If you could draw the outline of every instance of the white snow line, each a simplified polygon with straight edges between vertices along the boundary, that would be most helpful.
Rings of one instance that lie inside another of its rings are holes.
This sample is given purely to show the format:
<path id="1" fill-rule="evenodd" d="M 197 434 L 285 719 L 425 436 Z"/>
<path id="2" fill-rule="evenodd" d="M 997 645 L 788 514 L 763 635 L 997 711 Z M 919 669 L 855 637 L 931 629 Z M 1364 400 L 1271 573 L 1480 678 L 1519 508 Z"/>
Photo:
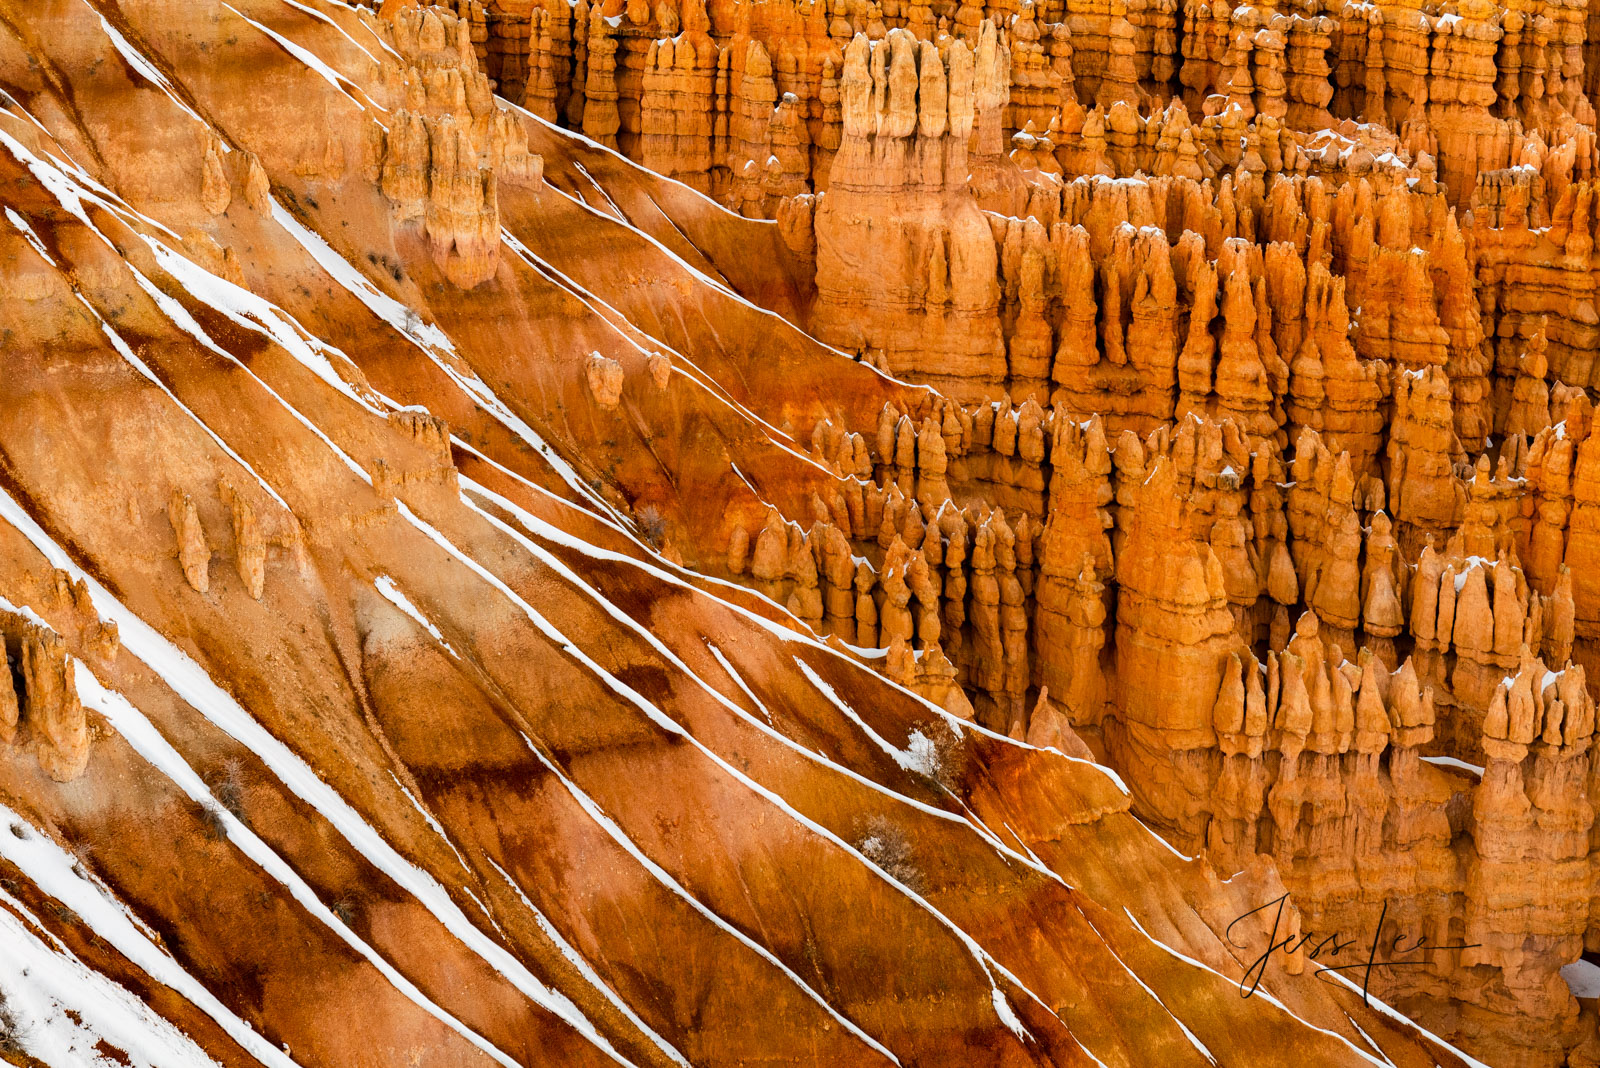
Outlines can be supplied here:
<path id="1" fill-rule="evenodd" d="M 144 376 L 156 385 L 232 459 L 251 475 L 262 489 L 287 511 L 293 511 L 280 494 L 240 455 L 218 434 L 174 394 L 172 390 L 147 366 L 81 294 L 75 292 L 79 299 L 100 321 L 102 329 L 118 352 Z M 214 344 L 182 306 L 162 292 L 130 264 L 126 264 L 139 286 L 151 297 L 174 324 L 185 330 L 205 347 L 236 363 L 232 356 Z"/>
<path id="2" fill-rule="evenodd" d="M 1265 989 L 1263 985 L 1256 985 L 1255 993 L 1298 1023 L 1312 1030 L 1329 1036 L 1346 1045 L 1356 1054 L 1379 1068 L 1383 1068 L 1383 1064 L 1359 1048 L 1345 1036 L 1314 1024 L 1295 1013 L 1283 1002 Z M 1237 986 L 1239 982 L 1207 964 L 1175 949 L 1149 933 L 1126 906 L 1123 911 L 1141 935 L 1173 957 L 1221 979 L 1233 986 Z"/>
<path id="3" fill-rule="evenodd" d="M 126 63 L 157 88 L 182 110 L 209 131 L 210 125 L 181 100 L 175 90 L 162 73 L 149 59 L 132 46 L 130 42 L 90 5 L 87 0 L 83 0 L 86 7 L 95 12 L 105 33 Z M 224 141 L 223 146 L 225 152 L 230 150 Z"/>
<path id="4" fill-rule="evenodd" d="M 5 214 L 14 227 L 20 231 L 24 237 L 46 263 L 53 267 L 57 267 L 56 261 L 49 253 L 41 240 L 26 219 L 21 216 L 9 206 L 5 208 Z"/>
<path id="5" fill-rule="evenodd" d="M 705 745 L 696 736 L 567 642 L 569 651 L 666 731 L 686 739 L 727 775 L 762 798 L 814 834 L 839 847 L 920 906 L 960 940 L 991 982 L 993 1004 L 1002 1021 L 1021 1039 L 1031 1038 L 993 979 L 991 964 L 1050 1013 L 1049 1007 L 967 933 L 925 899 L 891 875 L 829 829 L 797 810 L 782 796 L 766 788 Z M 463 494 L 461 500 L 601 607 L 612 618 L 644 639 L 658 654 L 696 683 L 721 705 L 753 722 L 751 718 L 692 670 L 655 635 L 607 599 L 552 554 L 472 502 Z M 997 843 L 1003 856 L 1009 856 L 1028 864 L 1024 859 Z M 927 742 L 927 757 L 932 755 L 932 742 Z M 913 738 L 923 737 L 914 731 Z"/>
<path id="6" fill-rule="evenodd" d="M 628 220 L 626 215 L 616 204 L 607 191 L 588 171 L 581 163 L 573 160 L 571 165 L 598 191 L 615 214 L 616 221 L 626 224 Z"/>
<path id="7" fill-rule="evenodd" d="M 843 359 L 866 366 L 881 378 L 914 391 L 934 393 L 931 387 L 904 382 L 863 361 L 859 361 L 844 351 L 820 341 L 774 311 L 759 306 L 740 295 L 728 283 L 714 279 L 689 263 L 659 240 L 625 220 L 611 220 L 633 231 L 708 285 L 763 316 L 771 317 L 788 329 L 806 338 L 818 347 Z M 611 218 L 582 200 L 564 193 L 559 187 L 548 185 L 552 191 L 600 218 Z"/>
<path id="8" fill-rule="evenodd" d="M 368 109 L 344 88 L 341 81 L 356 86 L 354 82 L 334 70 L 313 53 L 262 24 L 244 15 L 225 1 L 221 5 L 226 8 L 275 42 L 292 57 L 320 76 L 349 100 L 364 114 Z"/>
<path id="9" fill-rule="evenodd" d="M 358 42 L 335 20 L 329 16 L 297 0 L 282 0 L 282 2 L 332 26 L 354 46 L 364 54 L 375 64 L 381 63 L 374 55 Z"/>
<path id="10" fill-rule="evenodd" d="M 288 511 L 288 506 L 273 488 L 207 424 L 185 405 L 157 375 L 135 355 L 131 349 L 115 331 L 81 295 L 75 293 L 78 298 L 99 320 L 102 330 L 118 353 L 144 377 L 155 385 L 227 455 L 248 472 L 265 491 Z"/>
<path id="11" fill-rule="evenodd" d="M 443 636 L 435 624 L 416 607 L 399 588 L 392 577 L 384 573 L 375 580 L 375 586 L 385 599 L 421 626 L 454 658 L 460 660 L 460 655 Z"/>
<path id="12" fill-rule="evenodd" d="M 252 751 L 296 796 L 316 810 L 352 847 L 431 912 L 451 934 L 533 1002 L 562 1019 L 614 1060 L 626 1063 L 566 996 L 544 986 L 523 964 L 471 922 L 432 875 L 411 864 L 301 758 L 267 730 L 194 661 L 123 604 L 71 559 L 5 489 L 0 487 L 0 517 L 10 522 L 56 567 L 85 582 L 98 615 L 117 623 L 123 647 L 161 676 L 168 686 L 206 719 Z"/>
<path id="13" fill-rule="evenodd" d="M 150 247 L 160 265 L 194 296 L 243 327 L 265 334 L 311 371 L 374 414 L 384 414 L 353 391 L 333 369 L 327 358 L 315 349 L 321 342 L 280 317 L 276 307 L 254 294 L 212 274 L 166 247 L 163 243 L 134 229 L 134 233 Z M 38 158 L 8 134 L 0 130 L 0 142 L 33 173 L 65 209 L 116 252 L 116 247 L 95 225 L 81 205 L 84 192 L 119 219 L 126 213 L 77 185 L 57 167 Z M 370 484 L 370 476 L 323 433 L 230 353 L 215 345 L 180 305 L 168 298 L 156 300 L 170 317 L 175 307 L 182 317 L 172 319 L 212 350 L 241 368 L 340 457 L 341 461 Z M 236 454 L 235 458 L 282 504 L 282 498 Z M 141 273 L 128 264 L 141 285 L 154 297 L 154 293 Z M 170 234 L 169 230 L 141 216 L 135 216 Z M 206 430 L 226 450 L 227 446 L 207 426 Z M 128 351 L 119 338 L 113 338 L 121 353 Z M 77 298 L 100 318 L 80 293 Z M 349 359 L 334 349 L 333 354 Z"/>
<path id="14" fill-rule="evenodd" d="M 501 97 L 502 102 L 525 118 L 533 121 L 551 132 L 611 156 L 629 168 L 648 178 L 669 183 L 686 191 L 717 212 L 730 218 L 759 225 L 776 225 L 776 220 L 751 220 L 737 214 L 704 193 L 674 178 L 649 170 L 615 150 L 589 138 L 580 132 L 562 127 L 543 119 L 520 105 Z"/>
<path id="15" fill-rule="evenodd" d="M 1039 874 L 1066 885 L 1059 875 L 1048 867 L 1010 849 L 964 805 L 966 817 L 942 809 L 899 792 L 801 745 L 771 726 L 756 719 L 694 673 L 689 672 L 717 701 L 765 734 L 804 757 L 900 803 L 909 805 L 928 815 L 954 822 L 967 824 L 982 838 L 1008 857 L 1037 870 Z M 531 533 L 602 562 L 621 563 L 643 571 L 662 581 L 700 596 L 707 596 L 749 619 L 760 620 L 760 616 L 741 607 L 719 599 L 702 589 L 644 561 L 584 542 L 528 513 L 513 502 L 461 474 L 462 487 L 486 498 L 512 515 Z M 546 491 L 480 454 L 480 458 L 529 486 L 549 495 Z"/>
<path id="16" fill-rule="evenodd" d="M 370 413 L 381 416 L 385 414 L 374 402 L 372 397 L 364 396 L 335 370 L 331 356 L 356 366 L 343 352 L 325 344 L 264 298 L 202 268 L 157 240 L 140 235 L 152 251 L 159 265 L 196 299 L 242 327 L 267 336 L 323 381 Z"/>
<path id="17" fill-rule="evenodd" d="M 620 311 L 533 252 L 507 229 L 502 228 L 502 237 L 530 266 L 546 275 L 547 279 L 565 289 L 584 303 L 607 325 L 641 354 L 649 355 L 653 352 L 611 321 L 612 316 L 626 324 L 629 330 L 651 340 L 655 346 L 667 350 L 674 356 L 673 372 L 682 374 L 716 400 L 728 407 L 750 424 L 759 427 L 774 446 L 788 453 L 797 460 L 816 468 L 832 480 L 838 478 L 832 470 L 792 445 L 784 443 L 795 439 L 776 428 L 731 395 L 712 377 L 682 353 L 637 327 Z M 601 218 L 610 218 L 599 212 Z"/>
<path id="18" fill-rule="evenodd" d="M 171 389 L 140 359 L 77 288 L 72 287 L 73 295 L 96 319 L 115 350 L 144 377 L 154 384 L 227 455 L 252 476 L 259 486 L 286 510 L 290 510 L 288 505 L 272 486 L 207 424 L 175 395 Z M 170 319 L 209 349 L 233 360 L 232 356 L 216 346 L 184 309 L 152 284 L 131 263 L 123 262 L 137 283 L 158 305 Z M 6 213 L 11 222 L 20 229 L 39 253 L 52 267 L 56 265 L 26 221 L 8 207 Z M 115 253 L 115 246 L 88 218 L 86 213 L 79 213 L 79 219 Z M 58 195 L 58 202 L 68 206 Z"/>
<path id="19" fill-rule="evenodd" d="M 1312 962 L 1320 969 L 1329 973 L 1334 979 L 1354 992 L 1361 995 L 1366 1003 L 1388 1017 L 1414 1029 L 1428 1039 L 1457 1056 L 1470 1068 L 1490 1068 L 1486 1064 L 1464 1053 L 1460 1049 L 1429 1031 L 1418 1023 L 1389 1006 L 1379 998 L 1371 995 L 1339 972 L 1329 970 L 1319 962 Z"/>
<path id="20" fill-rule="evenodd" d="M 529 899 L 521 886 L 492 858 L 488 858 L 489 862 L 514 891 L 535 920 L 542 933 L 554 943 L 564 958 L 579 972 L 581 976 L 621 1013 L 654 1045 L 672 1062 L 686 1068 L 690 1068 L 690 1063 L 679 1050 L 649 1027 L 596 971 L 590 963 L 565 939 L 554 925 Z"/>
<path id="21" fill-rule="evenodd" d="M 346 453 L 322 430 L 256 374 L 254 370 L 223 348 L 213 348 L 239 367 L 298 422 L 314 434 L 350 470 L 366 483 L 371 485 L 371 475 Z M 289 323 L 277 322 L 277 326 L 289 331 L 282 336 L 270 328 L 265 328 L 242 313 L 236 315 L 225 305 L 209 305 L 234 321 L 272 339 L 290 355 L 324 381 L 328 380 L 319 370 L 319 362 L 325 364 L 318 355 L 306 349 L 304 355 L 293 346 L 283 344 L 284 337 L 298 340 Z M 204 302 L 205 287 L 202 283 L 190 288 L 199 280 L 194 271 L 208 279 L 226 285 L 231 285 L 154 242 L 152 247 L 159 248 L 157 259 L 190 295 Z M 382 414 L 358 398 L 356 402 L 376 414 Z M 346 390 L 338 390 L 342 394 L 350 395 Z"/>
<path id="22" fill-rule="evenodd" d="M 436 349 L 453 354 L 455 350 L 448 336 L 435 325 L 423 323 L 413 310 L 379 290 L 358 270 L 334 250 L 320 235 L 306 227 L 272 198 L 272 218 L 289 233 L 336 282 L 363 303 L 373 314 L 424 350 Z"/>
<path id="23" fill-rule="evenodd" d="M 156 981 L 178 993 L 218 1024 L 233 1040 L 263 1064 L 277 1068 L 292 1068 L 294 1062 L 240 1019 L 199 982 L 131 922 L 123 908 L 73 870 L 75 859 L 5 805 L 0 804 L 0 822 L 8 822 L 12 830 L 0 833 L 0 855 L 13 864 L 41 890 L 77 913 L 85 925 Z M 80 662 L 75 664 L 80 681 L 86 670 Z"/>
<path id="24" fill-rule="evenodd" d="M 780 971 L 856 1038 L 897 1066 L 901 1063 L 894 1054 L 837 1010 L 767 948 L 746 935 L 692 895 L 674 877 L 645 854 L 584 791 L 575 784 L 524 735 L 525 744 L 535 756 L 558 780 L 589 817 L 658 881 L 716 926 L 749 948 Z"/>
<path id="25" fill-rule="evenodd" d="M 1398 1068 L 1393 1061 L 1372 1038 L 1354 1019 L 1347 1011 L 1345 1014 L 1352 1027 L 1358 1032 L 1366 1043 L 1382 1058 L 1385 1068 Z"/>
<path id="26" fill-rule="evenodd" d="M 696 741 L 633 689 L 614 677 L 573 643 L 543 615 L 488 569 L 458 548 L 440 532 L 415 515 L 403 501 L 396 500 L 400 512 L 420 532 L 494 588 L 523 613 L 545 637 L 606 685 L 640 710 L 653 724 L 668 732 Z M 817 992 L 770 951 L 729 924 L 690 894 L 668 873 L 648 858 L 573 784 L 525 737 L 525 741 L 539 760 L 558 776 L 578 803 L 658 879 L 702 913 L 778 968 L 798 987 L 856 1036 L 897 1063 L 897 1059 L 851 1021 L 836 1010 Z"/>
<path id="27" fill-rule="evenodd" d="M 1442 767 L 1446 767 L 1472 774 L 1481 779 L 1485 771 L 1484 767 L 1472 764 L 1454 757 L 1446 756 L 1423 756 L 1421 760 Z"/>
<path id="28" fill-rule="evenodd" d="M 1191 1044 L 1214 1066 L 1219 1063 L 1211 1052 L 1180 1018 L 1170 1010 L 1156 993 L 1116 952 L 1087 915 L 1080 911 L 1086 921 L 1100 935 L 1101 943 L 1107 952 L 1166 1014 L 1172 1019 Z"/>
<path id="29" fill-rule="evenodd" d="M 54 950 L 7 909 L 0 907 L 0 942 L 7 950 L 0 954 L 0 998 L 13 1025 L 8 1037 L 34 1058 L 52 1065 L 105 1064 L 94 1048 L 102 1041 L 126 1054 L 134 1068 L 217 1068 L 217 1062 L 176 1027 L 125 988 L 86 966 L 53 936 Z M 0 889 L 0 900 L 47 935 L 34 916 L 9 894 Z"/>
<path id="30" fill-rule="evenodd" d="M 798 656 L 791 656 L 793 661 L 811 685 L 852 722 L 902 769 L 932 777 L 934 772 L 932 743 L 917 731 L 913 731 L 906 750 L 899 749 L 891 744 L 866 723 L 837 693 L 833 687 L 819 676 L 812 667 Z M 914 744 L 916 739 L 921 739 L 924 744 L 922 751 Z"/>
<path id="31" fill-rule="evenodd" d="M 434 324 L 423 324 L 414 311 L 378 289 L 325 242 L 320 236 L 303 225 L 273 200 L 273 216 L 334 280 L 369 308 L 372 313 L 412 342 L 482 409 L 550 463 L 560 476 L 581 496 L 605 510 L 615 512 L 533 428 L 513 412 L 468 366 L 464 371 L 451 363 L 459 358 L 448 336 Z"/>
<path id="32" fill-rule="evenodd" d="M 473 870 L 463 857 L 443 827 L 391 770 L 389 774 L 391 778 L 417 811 L 434 831 L 449 847 L 464 870 L 473 875 Z"/>
<path id="33" fill-rule="evenodd" d="M 705 644 L 719 664 L 735 683 L 738 687 L 752 702 L 770 725 L 774 722 L 769 710 L 750 689 L 743 679 L 717 646 L 706 638 Z"/>

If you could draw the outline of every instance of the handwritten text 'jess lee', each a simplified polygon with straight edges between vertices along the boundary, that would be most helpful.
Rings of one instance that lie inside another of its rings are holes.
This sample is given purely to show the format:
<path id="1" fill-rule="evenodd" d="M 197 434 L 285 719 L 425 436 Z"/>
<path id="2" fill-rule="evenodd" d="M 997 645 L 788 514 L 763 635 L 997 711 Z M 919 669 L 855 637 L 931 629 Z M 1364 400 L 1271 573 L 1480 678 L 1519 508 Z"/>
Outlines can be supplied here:
<path id="1" fill-rule="evenodd" d="M 1289 894 L 1285 894 L 1237 917 L 1224 931 L 1229 943 L 1240 949 L 1248 948 L 1232 939 L 1233 927 L 1252 916 L 1275 908 L 1266 950 L 1251 963 L 1240 983 L 1241 996 L 1248 999 L 1256 992 L 1273 954 L 1281 951 L 1287 956 L 1308 949 L 1308 958 L 1323 965 L 1318 977 L 1332 983 L 1326 974 L 1360 970 L 1363 976 L 1361 986 L 1363 1001 L 1367 1001 L 1372 973 L 1385 969 L 1420 966 L 1428 962 L 1428 954 L 1437 951 L 1476 948 L 1479 944 L 1430 945 L 1426 934 L 1410 940 L 1404 932 L 1385 939 L 1383 930 L 1389 903 L 1384 902 L 1370 942 L 1358 949 L 1356 938 L 1345 939 L 1337 932 L 1321 936 L 1314 932 L 1278 937 Z M 1352 963 L 1328 963 L 1347 951 L 1364 952 L 1364 958 Z M 1380 946 L 1386 948 L 1386 955 L 1379 957 Z"/>

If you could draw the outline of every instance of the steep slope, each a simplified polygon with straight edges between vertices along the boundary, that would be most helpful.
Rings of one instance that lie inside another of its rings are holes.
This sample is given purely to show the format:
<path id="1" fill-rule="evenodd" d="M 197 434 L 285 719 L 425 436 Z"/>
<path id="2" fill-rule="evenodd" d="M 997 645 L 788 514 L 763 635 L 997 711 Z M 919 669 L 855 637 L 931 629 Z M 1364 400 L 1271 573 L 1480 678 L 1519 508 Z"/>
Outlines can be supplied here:
<path id="1" fill-rule="evenodd" d="M 1228 1064 L 1471 1063 L 1299 955 L 1244 1000 L 1238 986 L 1270 935 L 1227 925 L 1283 891 L 1265 865 L 1223 883 L 1138 824 L 1119 780 L 1092 762 L 1010 739 L 958 719 L 873 671 L 847 646 L 818 642 L 785 606 L 682 566 L 725 555 L 730 517 L 802 512 L 848 481 L 799 444 L 793 427 L 870 425 L 884 405 L 931 410 L 935 398 L 828 350 L 778 314 L 803 296 L 779 235 L 481 93 L 462 24 L 397 4 L 380 16 L 328 0 L 180 3 L 0 3 L 1 272 L 0 617 L 15 695 L 0 691 L 0 918 L 6 1061 L 22 1064 Z"/>

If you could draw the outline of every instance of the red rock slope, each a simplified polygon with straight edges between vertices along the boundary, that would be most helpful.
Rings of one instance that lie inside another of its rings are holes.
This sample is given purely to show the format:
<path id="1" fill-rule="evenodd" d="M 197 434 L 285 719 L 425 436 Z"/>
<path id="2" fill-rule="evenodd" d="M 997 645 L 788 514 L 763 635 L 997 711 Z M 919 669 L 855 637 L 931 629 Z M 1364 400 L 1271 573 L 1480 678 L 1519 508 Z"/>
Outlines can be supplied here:
<path id="1" fill-rule="evenodd" d="M 0 683 L 0 1058 L 14 1064 L 263 1065 L 800 1064 L 1427 1065 L 1469 1062 L 1303 959 L 1271 965 L 1257 997 L 1241 999 L 1238 984 L 1267 931 L 1218 935 L 1232 918 L 1282 892 L 1265 867 L 1221 883 L 1137 824 L 1118 780 L 1096 765 L 962 723 L 798 628 L 782 607 L 674 564 L 732 510 L 792 509 L 834 478 L 783 429 L 825 406 L 850 426 L 922 394 L 821 347 L 775 313 L 801 296 L 774 225 L 747 221 L 488 96 L 455 23 L 411 9 L 376 16 L 327 0 L 0 2 L 0 337 L 0 629 L 12 670 Z"/>

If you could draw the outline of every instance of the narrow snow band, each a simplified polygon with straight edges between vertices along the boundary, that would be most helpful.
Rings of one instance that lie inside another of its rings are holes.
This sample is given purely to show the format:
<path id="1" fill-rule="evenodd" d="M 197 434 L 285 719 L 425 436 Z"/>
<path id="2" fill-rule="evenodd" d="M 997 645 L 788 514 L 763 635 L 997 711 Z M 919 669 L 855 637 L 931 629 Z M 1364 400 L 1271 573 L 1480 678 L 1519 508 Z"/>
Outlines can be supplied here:
<path id="1" fill-rule="evenodd" d="M 690 1068 L 690 1063 L 681 1052 L 650 1028 L 595 970 L 591 964 L 565 939 L 554 925 L 531 901 L 518 883 L 493 858 L 488 858 L 490 863 L 517 895 L 525 907 L 533 916 L 542 933 L 556 946 L 563 956 L 583 977 L 589 984 L 599 992 L 669 1059 L 683 1068 Z"/>
<path id="2" fill-rule="evenodd" d="M 72 910 L 88 927 L 156 981 L 177 992 L 216 1022 L 234 1041 L 269 1068 L 296 1068 L 295 1062 L 242 1021 L 133 923 L 127 912 L 98 888 L 73 870 L 76 860 L 8 807 L 0 803 L 0 822 L 8 823 L 8 829 L 0 831 L 0 855 L 18 868 L 41 890 Z"/>
<path id="3" fill-rule="evenodd" d="M 982 970 L 991 987 L 992 1003 L 1000 1019 L 1020 1040 L 1031 1038 L 993 978 L 991 964 L 1048 1012 L 1050 1007 L 997 961 L 965 931 L 927 901 L 824 826 L 799 812 L 788 801 L 740 771 L 641 695 L 617 680 L 568 642 L 569 651 L 606 680 L 612 688 L 630 700 L 663 729 L 688 740 L 719 769 L 809 831 L 841 849 L 912 900 L 960 940 Z M 621 625 L 635 632 L 666 660 L 695 681 L 720 703 L 737 711 L 737 706 L 687 667 L 659 638 L 601 595 L 560 560 L 472 502 L 463 493 L 462 501 L 591 599 Z"/>
<path id="4" fill-rule="evenodd" d="M 475 926 L 431 875 L 410 864 L 382 836 L 309 766 L 248 713 L 196 663 L 110 593 L 71 559 L 5 490 L 0 487 L 0 517 L 10 521 L 52 564 L 86 583 L 98 614 L 117 623 L 123 647 L 154 670 L 173 691 L 220 729 L 251 750 L 297 796 L 312 807 L 364 857 L 427 908 L 459 940 L 535 1003 L 561 1018 L 618 1063 L 628 1063 L 565 996 L 544 986 L 520 961 Z"/>
<path id="5" fill-rule="evenodd" d="M 0 892 L 0 942 L 7 950 L 0 954 L 0 996 L 13 1025 L 9 1036 L 31 1056 L 50 1065 L 89 1064 L 101 1040 L 125 1053 L 134 1068 L 218 1068 L 217 1063 L 183 1032 L 118 983 L 85 965 L 53 936 L 49 947 L 12 911 L 38 927 L 38 919 L 6 891 Z"/>
<path id="6" fill-rule="evenodd" d="M 402 612 L 425 629 L 453 658 L 460 659 L 459 654 L 443 636 L 435 624 L 416 607 L 408 597 L 401 591 L 393 578 L 384 573 L 376 579 L 374 585 L 382 596 Z"/>
<path id="7" fill-rule="evenodd" d="M 703 915 L 772 964 L 851 1033 L 895 1063 L 900 1063 L 890 1051 L 842 1014 L 773 953 L 726 921 L 683 888 L 671 874 L 651 860 L 584 792 L 573 783 L 524 736 L 525 741 L 538 760 L 556 775 L 584 811 L 659 881 Z M 415 515 L 403 501 L 396 500 L 400 513 L 427 537 L 501 593 L 529 619 L 541 633 L 665 731 L 694 739 L 635 691 L 603 669 L 502 580 L 457 547 L 440 532 Z"/>

